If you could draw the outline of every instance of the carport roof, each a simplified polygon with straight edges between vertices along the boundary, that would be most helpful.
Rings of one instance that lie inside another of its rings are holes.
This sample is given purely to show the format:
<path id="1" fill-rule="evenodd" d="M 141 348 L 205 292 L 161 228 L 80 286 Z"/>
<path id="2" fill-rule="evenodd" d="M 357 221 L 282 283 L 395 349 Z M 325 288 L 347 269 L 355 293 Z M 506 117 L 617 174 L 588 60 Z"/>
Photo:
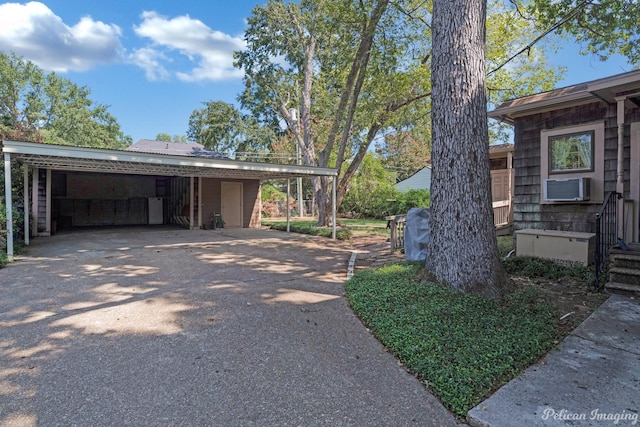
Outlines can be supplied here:
<path id="1" fill-rule="evenodd" d="M 255 179 L 259 180 L 319 176 L 337 176 L 337 170 L 329 168 L 238 161 L 179 155 L 154 154 L 108 149 L 68 146 L 29 142 L 3 141 L 3 152 L 10 154 L 11 158 L 33 167 L 57 170 L 147 175 L 224 178 L 237 179 Z"/>

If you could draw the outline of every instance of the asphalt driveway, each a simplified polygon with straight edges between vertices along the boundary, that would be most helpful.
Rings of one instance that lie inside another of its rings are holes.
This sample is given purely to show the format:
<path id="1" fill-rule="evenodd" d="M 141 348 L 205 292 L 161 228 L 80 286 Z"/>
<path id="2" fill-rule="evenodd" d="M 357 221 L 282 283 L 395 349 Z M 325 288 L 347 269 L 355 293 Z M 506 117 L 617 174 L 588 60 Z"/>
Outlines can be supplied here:
<path id="1" fill-rule="evenodd" d="M 455 419 L 370 335 L 349 308 L 342 291 L 350 250 L 346 245 L 325 239 L 265 230 L 198 230 L 129 228 L 64 234 L 34 240 L 27 255 L 0 271 L 0 426 L 108 425 L 456 425 Z"/>

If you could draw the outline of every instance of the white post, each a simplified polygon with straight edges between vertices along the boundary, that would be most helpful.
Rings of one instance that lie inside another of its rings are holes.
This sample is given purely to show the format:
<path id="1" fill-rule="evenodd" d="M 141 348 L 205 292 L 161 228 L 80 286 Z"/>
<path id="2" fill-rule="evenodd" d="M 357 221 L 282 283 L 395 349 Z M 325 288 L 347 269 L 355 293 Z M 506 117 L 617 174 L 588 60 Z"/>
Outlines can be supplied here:
<path id="1" fill-rule="evenodd" d="M 39 168 L 34 168 L 32 174 L 32 201 L 33 199 L 32 216 L 33 218 L 32 223 L 34 224 L 32 233 L 33 237 L 38 235 L 39 227 L 38 217 L 39 213 Z"/>
<path id="2" fill-rule="evenodd" d="M 632 218 L 634 218 L 630 231 L 631 235 L 630 241 L 636 242 L 640 241 L 640 188 L 640 122 L 631 123 L 630 160 L 630 198 L 633 202 L 633 209 Z"/>
<path id="3" fill-rule="evenodd" d="M 203 228 L 202 211 L 203 204 L 202 201 L 202 177 L 198 177 L 198 228 Z"/>
<path id="4" fill-rule="evenodd" d="M 290 211 L 289 207 L 290 203 L 290 180 L 288 177 L 287 181 L 287 185 L 286 206 L 286 213 L 287 231 L 289 234 L 290 230 Z"/>
<path id="5" fill-rule="evenodd" d="M 617 105 L 617 116 L 618 138 L 617 150 L 616 191 L 624 196 L 624 131 L 625 109 L 625 97 L 616 97 Z M 617 237 L 624 238 L 624 218 L 623 214 L 624 208 L 624 201 L 623 198 L 616 200 L 617 206 Z"/>
<path id="6" fill-rule="evenodd" d="M 298 209 L 298 216 L 303 219 L 304 216 L 304 203 L 302 193 L 302 177 L 297 177 L 297 187 Z M 300 147 L 296 142 L 296 161 L 297 165 L 301 165 L 300 151 Z"/>
<path id="7" fill-rule="evenodd" d="M 26 163 L 23 166 L 24 173 L 23 182 L 24 208 L 24 242 L 27 247 L 30 243 L 29 238 L 30 234 L 30 230 L 29 226 L 30 218 L 29 194 L 28 192 L 29 188 L 29 184 L 28 180 L 29 176 L 29 167 Z"/>
<path id="8" fill-rule="evenodd" d="M 51 189 L 52 173 L 51 169 L 46 169 L 45 196 L 45 208 L 46 216 L 45 220 L 46 228 L 46 232 L 49 236 L 52 234 L 51 223 L 51 215 L 52 211 L 51 202 Z"/>
<path id="9" fill-rule="evenodd" d="M 7 235 L 6 239 L 7 249 L 7 258 L 10 263 L 14 261 L 13 233 L 12 202 L 12 193 L 11 189 L 12 185 L 11 178 L 10 155 L 9 153 L 4 153 L 5 181 L 5 193 L 6 215 L 6 223 Z"/>
<path id="10" fill-rule="evenodd" d="M 336 240 L 336 204 L 337 180 L 337 176 L 334 176 L 332 182 L 332 215 L 333 219 L 332 223 L 332 239 Z"/>
<path id="11" fill-rule="evenodd" d="M 190 192 L 189 213 L 190 217 L 189 222 L 190 229 L 193 229 L 194 225 L 194 208 L 195 210 L 194 203 L 194 178 L 192 175 L 190 178 Z"/>
<path id="12" fill-rule="evenodd" d="M 507 223 L 508 221 L 509 225 L 512 221 L 513 215 L 513 200 L 514 180 L 513 157 L 513 152 L 509 151 L 507 154 L 508 186 L 508 199 L 509 201 Z"/>

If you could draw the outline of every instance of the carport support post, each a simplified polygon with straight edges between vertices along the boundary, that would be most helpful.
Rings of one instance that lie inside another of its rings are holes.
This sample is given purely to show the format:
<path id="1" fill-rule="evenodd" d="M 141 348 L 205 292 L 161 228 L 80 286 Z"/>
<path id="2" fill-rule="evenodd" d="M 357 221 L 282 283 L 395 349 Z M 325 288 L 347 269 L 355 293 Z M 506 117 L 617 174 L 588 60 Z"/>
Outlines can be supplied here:
<path id="1" fill-rule="evenodd" d="M 190 186 L 189 190 L 190 198 L 189 206 L 190 210 L 189 217 L 189 228 L 192 229 L 194 228 L 194 208 L 195 210 L 194 203 L 194 178 L 192 175 L 190 178 Z"/>
<path id="2" fill-rule="evenodd" d="M 32 200 L 33 204 L 32 209 L 32 221 L 34 225 L 32 233 L 35 238 L 38 232 L 39 226 L 39 220 L 38 216 L 39 208 L 39 192 L 38 194 L 39 186 L 39 168 L 34 168 L 32 172 Z"/>
<path id="3" fill-rule="evenodd" d="M 51 189 L 52 173 L 51 169 L 46 169 L 46 178 L 45 189 L 46 193 L 45 198 L 45 209 L 46 215 L 45 222 L 46 232 L 48 236 L 52 235 L 51 220 Z"/>
<path id="4" fill-rule="evenodd" d="M 29 226 L 30 215 L 29 204 L 29 193 L 28 195 L 29 183 L 28 179 L 29 177 L 29 167 L 27 164 L 23 164 L 24 173 L 23 182 L 24 206 L 24 241 L 25 245 L 29 245 L 29 237 L 30 233 Z"/>
<path id="5" fill-rule="evenodd" d="M 290 231 L 290 211 L 289 207 L 290 203 L 290 180 L 288 177 L 287 182 L 287 186 L 286 207 L 286 212 L 287 230 L 288 234 Z"/>
<path id="6" fill-rule="evenodd" d="M 202 197 L 202 177 L 198 177 L 198 225 L 198 229 L 203 229 L 202 208 L 203 208 Z"/>
<path id="7" fill-rule="evenodd" d="M 336 202 L 337 180 L 337 176 L 334 176 L 332 182 L 332 215 L 333 219 L 332 224 L 332 239 L 336 240 Z"/>
<path id="8" fill-rule="evenodd" d="M 6 221 L 7 235 L 6 239 L 7 249 L 7 258 L 9 262 L 13 262 L 14 258 L 13 249 L 13 229 L 12 206 L 12 192 L 11 190 L 12 184 L 11 180 L 10 153 L 4 153 L 5 182 L 5 193 L 6 215 Z"/>

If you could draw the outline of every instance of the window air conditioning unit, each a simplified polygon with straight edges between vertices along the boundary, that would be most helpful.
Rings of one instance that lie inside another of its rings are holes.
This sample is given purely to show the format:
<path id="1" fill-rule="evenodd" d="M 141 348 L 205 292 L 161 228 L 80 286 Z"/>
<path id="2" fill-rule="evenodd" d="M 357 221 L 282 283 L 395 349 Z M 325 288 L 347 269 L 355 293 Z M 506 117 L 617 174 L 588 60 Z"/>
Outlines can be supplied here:
<path id="1" fill-rule="evenodd" d="M 588 201 L 590 198 L 590 178 L 584 177 L 578 178 L 550 179 L 544 180 L 544 200 L 549 201 Z"/>

